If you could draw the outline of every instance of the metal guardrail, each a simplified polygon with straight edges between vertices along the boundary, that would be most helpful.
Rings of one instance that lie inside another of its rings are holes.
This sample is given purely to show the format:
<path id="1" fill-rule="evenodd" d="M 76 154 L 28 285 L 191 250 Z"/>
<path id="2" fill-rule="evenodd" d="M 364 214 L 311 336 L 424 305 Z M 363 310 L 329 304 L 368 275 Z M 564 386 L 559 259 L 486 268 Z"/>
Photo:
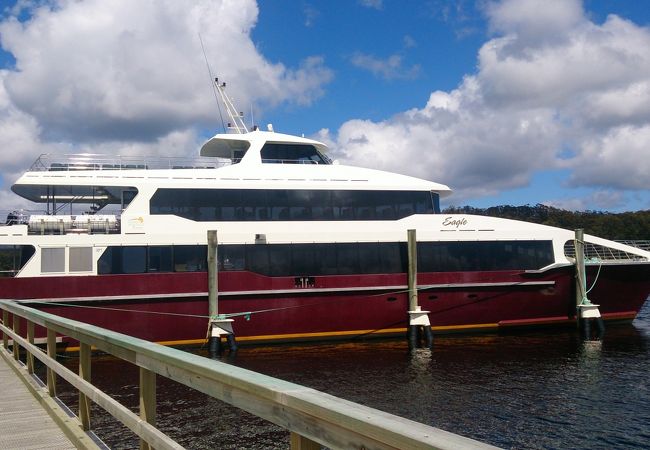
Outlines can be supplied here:
<path id="1" fill-rule="evenodd" d="M 644 257 L 631 253 L 617 249 L 601 245 L 588 242 L 584 242 L 584 256 L 586 260 L 601 261 L 646 261 Z M 573 240 L 568 240 L 564 246 L 564 253 L 566 257 L 572 258 L 576 258 L 574 242 Z M 645 242 L 643 241 L 615 241 L 617 242 L 636 247 L 645 250 L 650 251 L 640 246 L 631 244 L 631 242 Z"/>
<path id="2" fill-rule="evenodd" d="M 24 306 L 12 301 L 0 300 L 2 315 L 3 352 L 9 353 L 9 337 L 12 341 L 13 358 L 18 361 L 21 346 L 26 352 L 27 374 L 34 374 L 34 357 L 47 366 L 47 390 L 52 397 L 56 396 L 56 375 L 61 376 L 79 391 L 79 418 L 75 421 L 77 430 L 89 431 L 91 421 L 89 404 L 91 400 L 103 408 L 141 438 L 141 448 L 177 449 L 182 447 L 156 427 L 156 374 L 164 376 L 265 419 L 290 431 L 292 449 L 320 449 L 321 445 L 336 449 L 483 449 L 494 447 L 429 426 L 335 397 L 306 387 L 209 359 L 90 325 L 56 316 Z M 91 383 L 91 346 L 138 366 L 140 370 L 140 416 L 135 414 Z M 55 360 L 56 333 L 70 337 L 80 342 L 79 371 L 78 376 Z M 47 354 L 34 344 L 34 324 L 47 328 Z"/>
<path id="3" fill-rule="evenodd" d="M 650 251 L 650 240 L 616 240 L 615 242 L 635 247 L 646 251 Z"/>
<path id="4" fill-rule="evenodd" d="M 49 154 L 41 154 L 31 166 L 29 171 L 67 171 L 90 170 L 143 170 L 148 169 L 152 170 L 169 169 L 211 169 L 231 165 L 235 161 L 220 159 L 206 158 L 165 157 L 153 156 L 149 157 L 137 156 L 115 156 L 96 154 L 61 155 Z"/>

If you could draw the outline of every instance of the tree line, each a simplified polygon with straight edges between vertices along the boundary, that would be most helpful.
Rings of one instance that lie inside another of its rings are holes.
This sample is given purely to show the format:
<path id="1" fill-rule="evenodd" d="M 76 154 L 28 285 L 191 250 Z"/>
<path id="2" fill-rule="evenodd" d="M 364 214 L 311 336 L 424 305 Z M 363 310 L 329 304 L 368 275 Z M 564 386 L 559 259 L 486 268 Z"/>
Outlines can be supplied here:
<path id="1" fill-rule="evenodd" d="M 650 240 L 650 210 L 632 212 L 614 213 L 599 211 L 569 211 L 541 204 L 520 206 L 504 205 L 485 208 L 477 208 L 469 206 L 456 207 L 451 206 L 444 209 L 442 213 L 451 214 L 467 214 L 480 215 L 526 221 L 573 230 L 582 227 L 586 233 L 611 240 Z"/>

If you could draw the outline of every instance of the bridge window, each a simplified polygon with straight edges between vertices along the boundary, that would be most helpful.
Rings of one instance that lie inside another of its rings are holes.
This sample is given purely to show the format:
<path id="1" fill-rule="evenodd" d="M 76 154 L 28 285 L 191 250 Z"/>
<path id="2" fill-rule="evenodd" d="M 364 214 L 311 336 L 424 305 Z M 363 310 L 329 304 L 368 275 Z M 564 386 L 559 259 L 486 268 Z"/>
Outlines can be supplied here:
<path id="1" fill-rule="evenodd" d="M 314 145 L 296 144 L 272 143 L 266 143 L 261 150 L 262 163 L 300 164 L 330 164 L 329 159 L 320 153 Z"/>

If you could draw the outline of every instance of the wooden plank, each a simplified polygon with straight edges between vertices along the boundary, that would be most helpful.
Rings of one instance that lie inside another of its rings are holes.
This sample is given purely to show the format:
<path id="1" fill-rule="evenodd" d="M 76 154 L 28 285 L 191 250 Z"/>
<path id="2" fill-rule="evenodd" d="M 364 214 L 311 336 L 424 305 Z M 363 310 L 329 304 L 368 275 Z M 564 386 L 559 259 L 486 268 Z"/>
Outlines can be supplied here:
<path id="1" fill-rule="evenodd" d="M 27 361 L 27 369 L 29 374 L 34 374 L 34 357 L 31 352 L 27 352 L 26 363 Z M 33 322 L 29 321 L 27 323 L 27 334 L 28 342 L 33 345 L 34 343 L 34 326 Z"/>
<path id="2" fill-rule="evenodd" d="M 18 315 L 14 314 L 12 318 L 13 330 L 16 334 L 19 334 L 20 324 L 20 318 Z M 12 349 L 13 347 L 13 356 L 16 361 L 18 361 L 19 357 L 20 347 L 14 339 Z"/>
<path id="3" fill-rule="evenodd" d="M 2 315 L 2 320 L 4 325 L 8 327 L 8 311 L 4 309 L 3 308 Z M 3 332 L 2 334 L 3 338 L 3 347 L 5 350 L 8 349 L 8 336 L 7 334 Z"/>
<path id="4" fill-rule="evenodd" d="M 80 343 L 79 364 L 79 374 L 80 378 L 90 383 L 91 379 L 91 347 L 85 343 Z M 87 431 L 90 430 L 90 401 L 86 395 L 80 391 L 79 394 L 79 417 L 83 431 Z"/>
<path id="5" fill-rule="evenodd" d="M 139 373 L 140 388 L 139 389 L 140 418 L 144 421 L 154 426 L 156 425 L 156 374 L 144 368 L 140 368 Z M 140 443 L 140 450 L 153 450 L 153 447 L 141 438 Z"/>
<path id="6" fill-rule="evenodd" d="M 296 433 L 292 432 L 290 436 L 290 450 L 321 450 L 321 445 L 302 436 Z"/>
<path id="7" fill-rule="evenodd" d="M 0 359 L 0 386 L 2 386 L 2 401 L 0 401 L 0 449 L 23 449 L 46 448 L 50 449 L 71 450 L 75 447 L 30 392 L 9 364 L 13 357 L 3 349 Z"/>
<path id="8" fill-rule="evenodd" d="M 184 448 L 159 430 L 140 419 L 137 415 L 105 393 L 80 377 L 76 374 L 46 354 L 42 352 L 35 346 L 30 344 L 24 339 L 12 333 L 10 336 L 15 339 L 38 359 L 50 369 L 74 387 L 85 394 L 88 398 L 103 408 L 110 414 L 132 431 L 152 444 L 154 448 L 159 449 L 179 450 Z"/>
<path id="9" fill-rule="evenodd" d="M 56 361 L 56 334 L 52 329 L 47 329 L 47 356 L 52 360 Z M 55 371 L 48 366 L 47 371 L 47 384 L 49 395 L 52 397 L 56 397 L 56 375 Z"/>

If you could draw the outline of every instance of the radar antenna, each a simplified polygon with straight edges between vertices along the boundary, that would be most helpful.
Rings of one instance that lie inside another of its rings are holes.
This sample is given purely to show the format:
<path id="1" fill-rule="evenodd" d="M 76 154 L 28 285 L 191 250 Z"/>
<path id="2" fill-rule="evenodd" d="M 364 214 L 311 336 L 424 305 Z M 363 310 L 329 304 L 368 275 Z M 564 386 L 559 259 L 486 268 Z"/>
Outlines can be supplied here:
<path id="1" fill-rule="evenodd" d="M 225 81 L 220 83 L 218 78 L 215 78 L 214 82 L 217 90 L 225 107 L 227 114 L 230 119 L 227 128 L 227 133 L 241 134 L 248 133 L 248 129 L 245 124 L 243 112 L 238 112 L 230 98 L 229 98 L 225 92 L 226 85 Z"/>

